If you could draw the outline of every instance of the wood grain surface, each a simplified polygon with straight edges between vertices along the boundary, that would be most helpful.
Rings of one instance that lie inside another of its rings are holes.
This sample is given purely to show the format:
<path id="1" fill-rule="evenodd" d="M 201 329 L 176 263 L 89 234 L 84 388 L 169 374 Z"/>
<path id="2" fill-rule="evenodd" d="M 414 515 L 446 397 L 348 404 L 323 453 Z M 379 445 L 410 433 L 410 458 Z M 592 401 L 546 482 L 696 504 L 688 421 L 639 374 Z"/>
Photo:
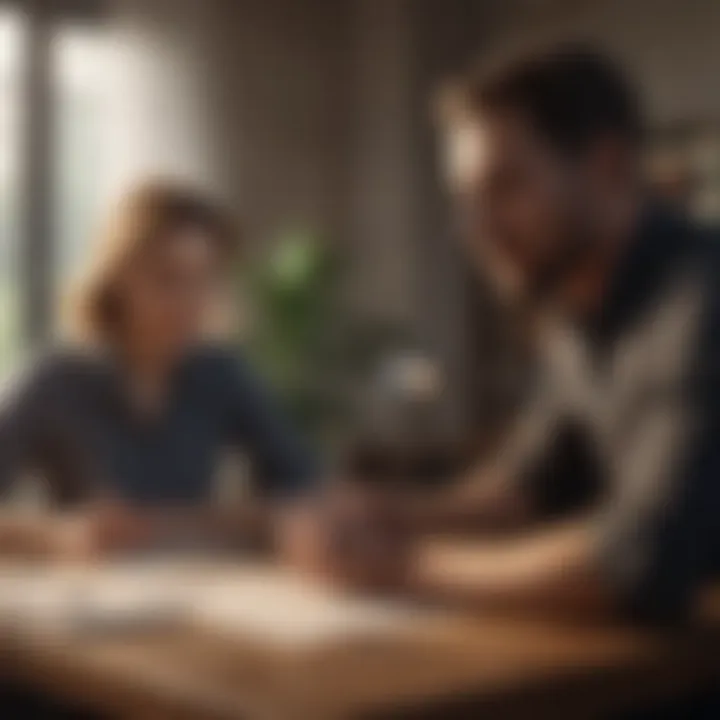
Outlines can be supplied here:
<path id="1" fill-rule="evenodd" d="M 487 717 L 518 718 L 589 718 L 662 701 L 716 682 L 720 673 L 720 591 L 709 593 L 692 627 L 670 633 L 621 627 L 586 627 L 485 617 L 444 616 L 409 633 L 284 651 L 252 641 L 190 627 L 127 633 L 105 633 L 50 637 L 0 621 L 0 670 L 45 691 L 120 718 L 223 719 L 245 717 L 252 718 L 449 717 L 487 712 Z M 211 572 L 229 574 L 238 572 L 230 565 Z"/>

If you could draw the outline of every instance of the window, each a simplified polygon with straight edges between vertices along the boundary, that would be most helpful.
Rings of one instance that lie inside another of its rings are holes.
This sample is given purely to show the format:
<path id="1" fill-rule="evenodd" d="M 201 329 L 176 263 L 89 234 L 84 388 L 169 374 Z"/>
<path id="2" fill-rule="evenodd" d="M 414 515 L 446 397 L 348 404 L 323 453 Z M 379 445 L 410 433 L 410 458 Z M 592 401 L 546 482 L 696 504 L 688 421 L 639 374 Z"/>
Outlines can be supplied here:
<path id="1" fill-rule="evenodd" d="M 6 10 L 0 10 L 0 373 L 6 372 L 15 360 L 20 346 L 20 304 L 19 283 L 20 195 L 21 177 L 20 150 L 22 138 L 21 83 L 23 72 L 22 62 L 24 57 L 25 27 L 19 14 Z"/>
<path id="2" fill-rule="evenodd" d="M 64 4 L 62 0 L 55 3 L 35 3 L 28 6 L 0 1 L 0 376 L 6 374 L 26 348 L 45 339 L 53 329 L 59 291 L 64 287 L 86 250 L 103 192 L 104 163 L 102 134 L 105 126 L 104 79 L 104 40 L 102 30 L 89 13 L 93 2 Z"/>
<path id="3" fill-rule="evenodd" d="M 52 50 L 52 85 L 55 104 L 54 151 L 53 166 L 55 191 L 53 195 L 54 261 L 54 288 L 61 294 L 76 273 L 77 267 L 88 249 L 89 241 L 98 221 L 98 214 L 104 195 L 103 180 L 106 168 L 104 133 L 107 127 L 106 106 L 103 93 L 107 70 L 106 47 L 102 33 L 95 27 L 65 25 L 58 28 Z"/>

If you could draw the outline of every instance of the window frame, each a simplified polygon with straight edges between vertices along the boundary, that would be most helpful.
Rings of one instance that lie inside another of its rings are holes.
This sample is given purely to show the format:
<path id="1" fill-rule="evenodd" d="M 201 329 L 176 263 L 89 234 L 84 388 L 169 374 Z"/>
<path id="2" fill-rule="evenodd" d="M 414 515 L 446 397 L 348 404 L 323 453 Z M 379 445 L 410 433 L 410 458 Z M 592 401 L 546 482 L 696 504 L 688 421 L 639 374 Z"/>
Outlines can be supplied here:
<path id="1" fill-rule="evenodd" d="M 106 14 L 106 0 L 0 0 L 0 8 L 19 12 L 24 22 L 25 54 L 22 65 L 20 101 L 24 120 L 20 151 L 19 181 L 21 202 L 18 252 L 20 332 L 23 346 L 31 349 L 45 342 L 51 336 L 53 320 L 55 241 L 52 224 L 54 203 L 53 173 L 55 112 L 52 82 L 52 45 L 55 28 L 67 23 L 98 24 Z"/>

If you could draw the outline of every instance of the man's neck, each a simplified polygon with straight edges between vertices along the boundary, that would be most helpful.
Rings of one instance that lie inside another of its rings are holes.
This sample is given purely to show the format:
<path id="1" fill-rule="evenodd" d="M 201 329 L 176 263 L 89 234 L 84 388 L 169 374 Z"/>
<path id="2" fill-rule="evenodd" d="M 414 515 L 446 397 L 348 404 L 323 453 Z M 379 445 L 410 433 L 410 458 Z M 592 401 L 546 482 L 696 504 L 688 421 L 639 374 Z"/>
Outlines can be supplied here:
<path id="1" fill-rule="evenodd" d="M 558 294 L 558 303 L 569 315 L 579 318 L 588 318 L 600 312 L 618 267 L 637 235 L 645 208 L 645 202 L 638 201 L 621 214 L 615 223 L 610 227 L 592 244 L 592 248 L 579 263 L 563 285 Z"/>

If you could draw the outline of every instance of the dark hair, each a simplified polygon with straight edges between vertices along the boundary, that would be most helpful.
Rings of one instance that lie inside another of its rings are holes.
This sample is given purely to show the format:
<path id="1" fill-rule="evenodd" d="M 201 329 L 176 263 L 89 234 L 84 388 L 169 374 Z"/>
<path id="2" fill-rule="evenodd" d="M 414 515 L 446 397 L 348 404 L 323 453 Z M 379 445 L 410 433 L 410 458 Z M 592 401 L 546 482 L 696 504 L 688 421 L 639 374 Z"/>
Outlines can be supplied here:
<path id="1" fill-rule="evenodd" d="M 577 45 L 561 45 L 544 52 L 532 54 L 504 65 L 488 75 L 473 75 L 462 85 L 463 102 L 471 112 L 516 111 L 523 114 L 538 132 L 560 150 L 570 154 L 580 152 L 601 135 L 609 134 L 621 137 L 634 144 L 639 144 L 642 134 L 642 122 L 637 94 L 622 71 L 605 55 L 588 47 Z"/>

